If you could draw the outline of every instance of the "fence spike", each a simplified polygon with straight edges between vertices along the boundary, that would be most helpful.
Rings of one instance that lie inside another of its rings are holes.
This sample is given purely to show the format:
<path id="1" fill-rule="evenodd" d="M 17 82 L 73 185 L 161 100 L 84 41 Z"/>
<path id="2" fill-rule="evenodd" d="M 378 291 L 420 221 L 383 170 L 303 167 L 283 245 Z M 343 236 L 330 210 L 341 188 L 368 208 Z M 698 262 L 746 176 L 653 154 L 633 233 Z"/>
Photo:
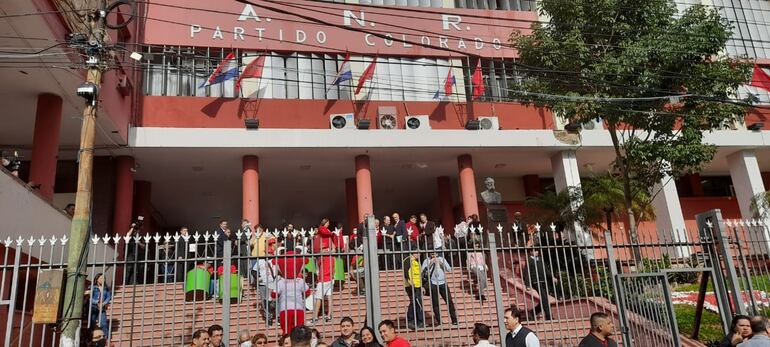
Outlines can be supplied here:
<path id="1" fill-rule="evenodd" d="M 164 236 L 164 240 L 166 243 L 171 242 L 169 241 L 173 238 L 172 237 L 167 231 L 166 234 Z M 175 241 L 178 239 L 173 240 Z"/>
<path id="2" fill-rule="evenodd" d="M 221 236 L 219 232 L 220 231 L 215 231 L 212 236 L 213 240 L 216 242 L 219 238 Z"/>
<path id="3" fill-rule="evenodd" d="M 53 234 L 50 240 L 51 245 L 53 246 L 58 239 L 56 239 L 58 238 L 54 235 Z"/>
<path id="4" fill-rule="evenodd" d="M 744 221 L 745 220 L 741 219 L 739 220 L 739 224 L 741 227 L 745 226 Z"/>
<path id="5" fill-rule="evenodd" d="M 501 224 L 499 223 L 498 222 L 497 228 L 498 232 L 501 233 L 502 233 L 503 228 Z"/>
<path id="6" fill-rule="evenodd" d="M 197 230 L 196 229 L 195 235 L 194 233 L 193 237 L 196 242 L 199 240 L 200 236 L 201 236 Z"/>
<path id="7" fill-rule="evenodd" d="M 145 236 L 143 237 L 146 243 L 149 243 L 152 238 L 153 240 L 153 236 L 152 236 L 148 234 L 145 234 L 147 235 L 143 235 Z"/>
<path id="8" fill-rule="evenodd" d="M 537 232 L 540 232 L 541 226 L 539 223 L 539 222 L 535 224 L 535 228 Z"/>
<path id="9" fill-rule="evenodd" d="M 443 226 L 442 225 L 438 225 L 440 226 L 436 227 L 436 232 L 440 232 L 438 233 L 443 234 L 444 230 Z"/>
<path id="10" fill-rule="evenodd" d="M 116 245 L 118 244 L 121 238 L 121 236 L 119 235 L 115 235 L 114 237 L 113 235 L 113 240 Z"/>
<path id="11" fill-rule="evenodd" d="M 470 233 L 475 233 L 476 229 L 475 226 L 471 225 L 469 228 L 469 230 L 472 232 Z"/>
<path id="12" fill-rule="evenodd" d="M 708 228 L 712 228 L 713 226 L 713 224 L 710 219 L 707 219 L 706 222 L 706 224 Z M 726 226 L 731 226 L 730 220 L 728 219 L 729 220 L 725 220 Z"/>
<path id="13" fill-rule="evenodd" d="M 35 241 L 34 236 L 30 236 L 30 239 L 26 242 L 30 245 L 28 246 L 33 246 L 36 240 Z"/>
<path id="14" fill-rule="evenodd" d="M 478 231 L 480 233 L 482 233 L 484 229 L 484 227 L 480 225 L 479 224 Z"/>
<path id="15" fill-rule="evenodd" d="M 7 237 L 7 239 L 3 242 L 7 245 L 5 246 L 10 246 L 12 244 L 13 240 L 9 237 Z"/>
<path id="16" fill-rule="evenodd" d="M 17 245 L 17 246 L 21 246 L 23 243 L 24 240 L 20 235 L 16 241 Z"/>
<path id="17" fill-rule="evenodd" d="M 68 240 L 69 240 L 66 235 L 62 235 L 64 236 L 61 239 L 60 237 L 60 242 L 62 246 L 66 245 Z"/>
<path id="18" fill-rule="evenodd" d="M 238 240 L 240 240 L 243 234 L 241 230 L 242 229 L 238 229 L 236 233 L 235 233 L 237 241 Z"/>
<path id="19" fill-rule="evenodd" d="M 91 240 L 94 245 L 98 244 L 98 242 L 100 238 L 98 236 L 94 235 L 91 239 Z"/>
<path id="20" fill-rule="evenodd" d="M 245 235 L 247 240 L 250 240 L 253 234 L 252 234 L 251 230 L 246 230 L 244 234 Z"/>
<path id="21" fill-rule="evenodd" d="M 311 238 L 316 234 L 317 230 L 313 228 L 311 228 L 308 232 Z"/>
<path id="22" fill-rule="evenodd" d="M 158 242 L 159 243 L 161 236 L 160 234 L 156 232 L 156 234 L 152 237 L 157 245 Z"/>
<path id="23" fill-rule="evenodd" d="M 111 238 L 109 235 L 105 234 L 102 238 L 102 239 L 105 244 L 106 245 L 110 243 L 108 242 L 112 239 Z"/>
<path id="24" fill-rule="evenodd" d="M 204 242 L 207 242 L 211 236 L 211 235 L 208 230 L 203 234 Z"/>
<path id="25" fill-rule="evenodd" d="M 512 228 L 516 234 L 519 230 L 519 228 L 517 224 L 518 223 L 513 223 L 515 224 L 512 224 Z"/>
<path id="26" fill-rule="evenodd" d="M 41 236 L 40 239 L 38 239 L 39 244 L 40 242 L 40 246 L 44 246 L 47 241 L 45 237 L 43 236 Z"/>

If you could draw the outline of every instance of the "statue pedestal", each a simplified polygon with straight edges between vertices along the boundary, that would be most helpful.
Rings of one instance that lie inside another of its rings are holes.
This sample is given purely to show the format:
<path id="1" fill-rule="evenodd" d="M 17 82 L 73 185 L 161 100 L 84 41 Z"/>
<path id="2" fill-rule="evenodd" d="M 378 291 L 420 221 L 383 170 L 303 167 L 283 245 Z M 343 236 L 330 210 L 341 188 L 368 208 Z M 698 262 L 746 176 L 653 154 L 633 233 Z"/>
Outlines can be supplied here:
<path id="1" fill-rule="evenodd" d="M 498 224 L 500 225 L 506 230 L 508 222 L 507 221 L 507 209 L 502 205 L 487 205 L 487 211 L 488 227 L 491 232 L 498 232 L 497 228 Z"/>

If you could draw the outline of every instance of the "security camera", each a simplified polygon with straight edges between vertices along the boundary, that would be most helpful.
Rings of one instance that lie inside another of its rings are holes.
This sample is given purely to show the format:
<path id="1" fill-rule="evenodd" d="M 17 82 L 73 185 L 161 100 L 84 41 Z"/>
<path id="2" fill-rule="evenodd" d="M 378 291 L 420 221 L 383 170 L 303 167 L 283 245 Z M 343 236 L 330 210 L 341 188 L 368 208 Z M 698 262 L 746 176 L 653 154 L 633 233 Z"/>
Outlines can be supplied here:
<path id="1" fill-rule="evenodd" d="M 98 95 L 98 86 L 90 82 L 86 82 L 77 88 L 77 95 L 85 99 L 87 103 L 90 103 L 91 105 L 95 105 Z"/>

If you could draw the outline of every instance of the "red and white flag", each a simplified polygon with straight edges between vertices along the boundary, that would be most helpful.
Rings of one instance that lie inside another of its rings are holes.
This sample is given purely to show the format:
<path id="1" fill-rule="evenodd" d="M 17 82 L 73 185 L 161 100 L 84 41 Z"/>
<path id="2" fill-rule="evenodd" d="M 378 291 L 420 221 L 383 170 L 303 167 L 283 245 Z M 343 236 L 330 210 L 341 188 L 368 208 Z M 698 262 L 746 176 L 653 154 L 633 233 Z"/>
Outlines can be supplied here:
<path id="1" fill-rule="evenodd" d="M 366 80 L 369 80 L 373 78 L 376 66 L 376 64 L 377 56 L 375 56 L 372 61 L 369 65 L 364 71 L 360 77 L 355 91 L 355 95 L 358 95 L 364 84 Z"/>
<path id="2" fill-rule="evenodd" d="M 236 81 L 235 86 L 235 91 L 237 95 L 241 87 L 241 83 L 243 79 L 250 78 L 261 78 L 263 72 L 266 54 L 263 54 L 258 57 L 250 62 L 243 70 L 239 77 Z"/>
<path id="3" fill-rule="evenodd" d="M 765 89 L 766 91 L 770 91 L 770 75 L 763 70 L 760 66 L 755 64 L 751 80 L 750 85 L 755 87 Z"/>
<path id="4" fill-rule="evenodd" d="M 472 99 L 475 100 L 479 99 L 483 94 L 484 96 L 485 89 L 482 72 L 481 67 L 481 59 L 479 59 L 475 70 L 472 76 L 471 80 L 473 88 L 472 91 Z"/>

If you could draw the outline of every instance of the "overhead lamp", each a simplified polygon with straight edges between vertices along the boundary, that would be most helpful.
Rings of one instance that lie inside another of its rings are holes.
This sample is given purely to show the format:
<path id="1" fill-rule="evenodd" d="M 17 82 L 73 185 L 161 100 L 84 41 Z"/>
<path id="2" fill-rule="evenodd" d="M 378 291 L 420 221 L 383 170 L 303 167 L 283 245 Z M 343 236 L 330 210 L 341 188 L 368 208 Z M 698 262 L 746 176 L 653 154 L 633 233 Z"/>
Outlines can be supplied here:
<path id="1" fill-rule="evenodd" d="M 581 129 L 581 125 L 577 123 L 569 123 L 564 126 L 564 129 L 569 132 L 577 132 Z"/>
<path id="2" fill-rule="evenodd" d="M 764 123 L 762 122 L 757 122 L 747 126 L 748 131 L 749 130 L 756 131 L 762 130 L 764 127 Z"/>
<path id="3" fill-rule="evenodd" d="M 245 128 L 248 130 L 257 130 L 259 127 L 259 120 L 255 118 L 249 118 L 245 119 Z"/>
<path id="4" fill-rule="evenodd" d="M 357 123 L 357 128 L 360 130 L 368 130 L 370 127 L 371 123 L 369 119 L 359 119 Z"/>
<path id="5" fill-rule="evenodd" d="M 481 124 L 479 120 L 473 119 L 475 120 L 470 120 L 466 123 L 465 128 L 468 130 L 480 130 L 481 128 Z"/>

